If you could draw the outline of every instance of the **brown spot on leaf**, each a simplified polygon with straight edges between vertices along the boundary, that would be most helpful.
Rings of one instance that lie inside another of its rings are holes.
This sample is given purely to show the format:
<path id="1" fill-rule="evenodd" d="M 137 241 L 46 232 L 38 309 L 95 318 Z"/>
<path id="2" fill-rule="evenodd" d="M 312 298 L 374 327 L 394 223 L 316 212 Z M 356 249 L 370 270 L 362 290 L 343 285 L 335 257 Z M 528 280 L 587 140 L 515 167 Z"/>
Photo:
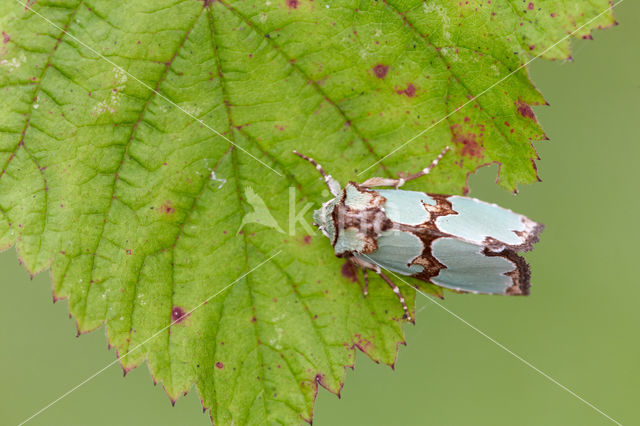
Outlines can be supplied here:
<path id="1" fill-rule="evenodd" d="M 161 205 L 160 210 L 162 213 L 167 214 L 172 214 L 175 212 L 175 208 L 172 205 L 171 201 L 167 200 L 164 204 Z"/>
<path id="2" fill-rule="evenodd" d="M 311 235 L 307 235 L 303 237 L 303 241 L 305 245 L 306 245 L 310 244 L 312 240 L 312 236 Z"/>
<path id="3" fill-rule="evenodd" d="M 171 315 L 172 323 L 179 323 L 186 319 L 190 314 L 185 312 L 182 308 L 178 306 L 174 306 L 172 310 Z"/>
<path id="4" fill-rule="evenodd" d="M 218 369 L 222 369 L 224 368 L 224 364 L 221 362 L 216 362 L 216 364 L 215 364 Z"/>
<path id="5" fill-rule="evenodd" d="M 342 266 L 341 271 L 342 276 L 352 281 L 353 282 L 357 282 L 356 268 L 355 267 L 352 262 L 347 260 Z"/>
<path id="6" fill-rule="evenodd" d="M 2 31 L 2 34 L 3 44 L 7 44 L 11 39 L 10 35 L 8 34 L 4 31 Z"/>
<path id="7" fill-rule="evenodd" d="M 287 6 L 291 9 L 297 9 L 298 5 L 299 5 L 299 1 L 297 0 L 286 0 Z"/>
<path id="8" fill-rule="evenodd" d="M 361 334 L 354 334 L 354 343 L 356 347 L 366 354 L 371 353 L 375 347 L 370 339 L 363 338 Z"/>
<path id="9" fill-rule="evenodd" d="M 460 152 L 462 156 L 466 156 L 470 158 L 479 158 L 479 159 L 484 157 L 483 153 L 484 149 L 476 140 L 476 134 L 472 133 L 458 133 L 455 131 L 456 127 L 452 125 L 452 129 L 454 133 L 453 137 L 453 141 L 462 147 Z"/>
<path id="10" fill-rule="evenodd" d="M 516 102 L 518 113 L 524 117 L 528 118 L 536 120 L 535 119 L 535 115 L 529 104 L 520 100 Z"/>
<path id="11" fill-rule="evenodd" d="M 528 9 L 530 10 L 534 10 L 534 3 L 530 2 L 528 5 Z"/>
<path id="12" fill-rule="evenodd" d="M 399 90 L 396 92 L 400 95 L 404 94 L 405 95 L 409 97 L 414 97 L 416 93 L 416 88 L 411 82 L 407 87 L 407 88 L 403 90 Z"/>
<path id="13" fill-rule="evenodd" d="M 387 65 L 382 64 L 378 64 L 372 68 L 373 71 L 377 78 L 382 79 L 387 75 L 389 68 Z"/>

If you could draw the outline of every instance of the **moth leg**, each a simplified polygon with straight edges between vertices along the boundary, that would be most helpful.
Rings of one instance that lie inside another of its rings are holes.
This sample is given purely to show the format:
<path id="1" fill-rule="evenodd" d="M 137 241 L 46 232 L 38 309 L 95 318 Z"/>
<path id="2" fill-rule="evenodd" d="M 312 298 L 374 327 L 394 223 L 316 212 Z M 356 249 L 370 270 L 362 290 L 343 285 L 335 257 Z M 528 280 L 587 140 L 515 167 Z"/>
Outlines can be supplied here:
<path id="1" fill-rule="evenodd" d="M 339 183 L 330 175 L 325 172 L 321 165 L 311 158 L 294 150 L 293 153 L 299 157 L 311 163 L 322 176 L 331 194 L 335 196 L 339 196 L 341 191 Z"/>
<path id="2" fill-rule="evenodd" d="M 380 271 L 380 268 L 376 265 L 354 256 L 351 256 L 349 259 L 352 263 L 361 269 L 363 273 L 364 283 L 363 292 L 364 296 L 368 296 L 369 282 L 368 270 L 371 270 L 377 273 Z"/>
<path id="3" fill-rule="evenodd" d="M 391 288 L 398 298 L 403 307 L 405 313 L 405 317 L 411 322 L 415 324 L 415 322 L 412 318 L 410 314 L 404 298 L 398 286 L 392 281 L 380 270 L 377 271 L 377 273 Z"/>
<path id="4" fill-rule="evenodd" d="M 400 178 L 400 179 L 385 178 L 379 177 L 373 177 L 358 185 L 365 188 L 384 187 L 395 187 L 396 189 L 404 184 L 405 180 Z"/>
<path id="5" fill-rule="evenodd" d="M 359 185 L 368 188 L 384 186 L 391 186 L 397 189 L 404 185 L 407 182 L 429 174 L 432 169 L 437 166 L 437 165 L 442 158 L 451 148 L 447 146 L 432 162 L 429 166 L 414 174 L 410 175 L 405 178 L 400 178 L 396 179 L 375 177 L 367 180 Z"/>
<path id="6" fill-rule="evenodd" d="M 411 322 L 415 324 L 415 322 L 411 316 L 405 301 L 404 297 L 401 292 L 398 286 L 382 272 L 379 266 L 353 256 L 350 258 L 353 263 L 359 266 L 364 270 L 368 269 L 372 270 L 382 278 L 391 288 L 394 293 L 398 298 L 403 308 L 405 313 L 405 317 Z M 368 277 L 366 283 L 368 289 Z"/>
<path id="7" fill-rule="evenodd" d="M 380 269 L 378 266 L 355 256 L 350 256 L 349 259 L 353 264 L 363 269 L 364 270 L 371 270 L 377 273 Z"/>
<path id="8" fill-rule="evenodd" d="M 363 275 L 364 281 L 364 286 L 363 293 L 366 297 L 368 294 L 369 280 L 368 273 L 368 269 L 366 268 L 362 268 Z"/>
<path id="9" fill-rule="evenodd" d="M 366 297 L 368 294 L 369 280 L 368 273 L 368 269 L 375 270 L 376 266 L 368 262 L 362 260 L 354 256 L 348 258 L 351 263 L 362 271 L 364 280 L 363 295 Z"/>

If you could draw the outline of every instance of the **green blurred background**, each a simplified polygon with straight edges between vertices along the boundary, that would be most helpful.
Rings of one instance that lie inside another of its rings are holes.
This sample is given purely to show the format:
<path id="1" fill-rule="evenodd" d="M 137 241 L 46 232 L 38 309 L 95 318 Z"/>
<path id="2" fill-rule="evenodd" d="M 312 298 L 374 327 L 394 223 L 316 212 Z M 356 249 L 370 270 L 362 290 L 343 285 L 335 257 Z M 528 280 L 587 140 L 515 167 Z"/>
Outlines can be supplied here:
<path id="1" fill-rule="evenodd" d="M 640 281 L 637 276 L 640 209 L 638 159 L 640 155 L 640 3 L 626 0 L 615 12 L 621 26 L 594 33 L 594 41 L 574 42 L 574 63 L 536 61 L 531 68 L 532 78 L 552 106 L 535 109 L 551 141 L 535 144 L 542 159 L 538 164 L 543 183 L 520 188 L 517 198 L 493 185 L 497 167 L 486 168 L 470 179 L 472 195 L 514 209 L 548 225 L 535 251 L 527 256 L 533 268 L 533 294 L 525 299 L 448 294 L 445 306 L 623 424 L 640 424 L 640 342 Z M 348 370 L 341 400 L 323 390 L 319 392 L 314 425 L 604 425 L 612 422 L 440 308 L 420 296 L 417 326 L 406 326 L 408 347 L 401 347 L 396 370 L 374 364 L 359 353 L 355 371 Z M 68 318 L 66 301 L 52 304 L 49 276 L 43 273 L 32 280 L 18 264 L 14 249 L 0 255 L 0 285 L 2 292 L 0 339 L 0 424 L 17 424 L 115 359 L 114 351 L 108 351 L 102 330 L 76 339 L 74 321 Z M 193 392 L 172 407 L 161 387 L 154 387 L 146 367 L 139 367 L 125 378 L 116 364 L 28 424 L 33 425 L 209 425 L 208 415 L 202 413 L 198 396 Z"/>

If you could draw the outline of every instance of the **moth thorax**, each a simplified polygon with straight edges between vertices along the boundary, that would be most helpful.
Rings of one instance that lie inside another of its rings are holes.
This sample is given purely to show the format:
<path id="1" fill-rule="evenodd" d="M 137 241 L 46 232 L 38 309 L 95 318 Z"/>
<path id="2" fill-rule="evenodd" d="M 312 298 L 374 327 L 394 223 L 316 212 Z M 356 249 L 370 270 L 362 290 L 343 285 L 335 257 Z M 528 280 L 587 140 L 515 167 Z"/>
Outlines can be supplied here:
<path id="1" fill-rule="evenodd" d="M 347 253 L 351 254 L 360 253 L 371 253 L 378 249 L 377 240 L 381 233 L 393 226 L 392 222 L 387 219 L 383 211 L 379 208 L 370 208 L 359 210 L 351 208 L 342 204 L 337 204 L 333 213 L 333 218 L 337 237 L 334 243 L 334 247 L 336 255 L 340 256 Z"/>
<path id="2" fill-rule="evenodd" d="M 343 205 L 337 205 L 333 215 L 333 219 L 338 230 L 349 229 L 354 229 L 362 234 L 370 236 L 377 236 L 385 230 L 390 228 L 393 224 L 387 217 L 384 211 L 380 208 L 369 208 L 360 210 L 356 210 Z"/>

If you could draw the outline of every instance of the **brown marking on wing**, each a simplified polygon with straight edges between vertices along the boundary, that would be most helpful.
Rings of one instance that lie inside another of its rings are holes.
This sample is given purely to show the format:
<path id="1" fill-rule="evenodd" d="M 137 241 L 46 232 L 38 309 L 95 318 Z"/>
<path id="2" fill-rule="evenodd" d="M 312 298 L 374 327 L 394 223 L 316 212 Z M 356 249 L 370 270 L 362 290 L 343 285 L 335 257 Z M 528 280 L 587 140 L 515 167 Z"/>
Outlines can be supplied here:
<path id="1" fill-rule="evenodd" d="M 452 203 L 448 200 L 448 196 L 437 194 L 426 194 L 436 201 L 436 205 L 427 204 L 423 202 L 424 209 L 429 212 L 430 216 L 428 221 L 418 226 L 397 226 L 395 227 L 405 232 L 409 232 L 420 238 L 423 244 L 423 250 L 420 256 L 414 259 L 411 264 L 423 266 L 424 270 L 414 277 L 427 282 L 431 282 L 431 278 L 436 277 L 442 269 L 446 269 L 446 266 L 440 262 L 433 256 L 432 247 L 433 242 L 438 239 L 444 237 L 454 237 L 437 229 L 436 222 L 439 217 L 458 214 L 452 207 Z"/>
<path id="2" fill-rule="evenodd" d="M 515 269 L 512 271 L 505 274 L 512 278 L 512 285 L 506 290 L 505 294 L 510 295 L 528 295 L 531 284 L 530 283 L 530 268 L 526 261 L 514 251 L 509 249 L 505 249 L 500 252 L 491 251 L 488 247 L 483 250 L 483 255 L 490 257 L 502 257 L 510 261 L 515 265 Z"/>
<path id="3" fill-rule="evenodd" d="M 448 200 L 448 196 L 439 194 L 426 194 L 437 202 L 435 206 L 423 202 L 423 205 L 430 214 L 430 218 L 429 223 L 435 228 L 435 220 L 439 217 L 458 214 L 452 207 L 452 203 Z"/>
<path id="4" fill-rule="evenodd" d="M 430 282 L 430 279 L 438 275 L 441 270 L 447 267 L 441 263 L 436 259 L 435 259 L 431 253 L 431 248 L 430 244 L 439 237 L 435 237 L 429 241 L 428 252 L 424 253 L 427 251 L 426 245 L 421 256 L 415 259 L 412 264 L 423 266 L 423 270 L 420 274 L 416 275 L 416 277 L 426 282 Z"/>
<path id="5" fill-rule="evenodd" d="M 482 245 L 494 251 L 499 251 L 506 248 L 516 252 L 527 252 L 532 250 L 535 243 L 539 241 L 539 235 L 544 229 L 544 225 L 539 223 L 534 222 L 526 218 L 524 219 L 529 221 L 534 225 L 527 231 L 513 231 L 517 236 L 524 240 L 521 244 L 513 245 L 505 243 L 491 237 L 487 237 L 483 240 Z"/>

